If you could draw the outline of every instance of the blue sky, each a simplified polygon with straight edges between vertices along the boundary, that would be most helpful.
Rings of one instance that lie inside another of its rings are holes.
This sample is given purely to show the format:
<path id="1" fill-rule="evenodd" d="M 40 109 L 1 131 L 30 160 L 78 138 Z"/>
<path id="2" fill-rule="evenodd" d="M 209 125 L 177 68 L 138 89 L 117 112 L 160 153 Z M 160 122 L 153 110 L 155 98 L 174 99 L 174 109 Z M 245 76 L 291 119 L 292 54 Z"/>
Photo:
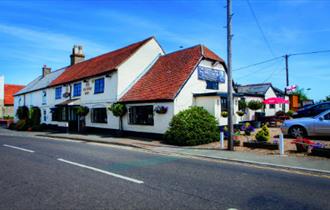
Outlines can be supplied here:
<path id="1" fill-rule="evenodd" d="M 87 59 L 154 35 L 167 53 L 178 50 L 180 46 L 187 47 L 203 43 L 223 58 L 226 59 L 226 17 L 225 0 L 198 0 L 175 1 L 166 0 L 153 1 L 149 0 L 103 1 L 40 1 L 30 1 L 0 0 L 0 74 L 5 75 L 6 83 L 26 84 L 40 74 L 42 65 L 46 64 L 54 69 L 60 68 L 69 64 L 69 55 L 74 44 L 83 44 Z M 280 59 L 258 66 L 238 71 L 234 69 L 288 53 L 324 50 L 330 49 L 330 0 L 249 0 L 272 50 L 267 46 L 249 8 L 246 0 L 233 0 L 233 71 L 233 76 L 235 81 L 242 84 L 266 82 L 271 82 L 280 89 L 285 87 L 285 68 L 284 59 Z M 317 100 L 321 99 L 330 94 L 330 53 L 295 56 L 289 58 L 290 76 L 290 83 L 305 88 L 311 88 L 307 95 Z"/>

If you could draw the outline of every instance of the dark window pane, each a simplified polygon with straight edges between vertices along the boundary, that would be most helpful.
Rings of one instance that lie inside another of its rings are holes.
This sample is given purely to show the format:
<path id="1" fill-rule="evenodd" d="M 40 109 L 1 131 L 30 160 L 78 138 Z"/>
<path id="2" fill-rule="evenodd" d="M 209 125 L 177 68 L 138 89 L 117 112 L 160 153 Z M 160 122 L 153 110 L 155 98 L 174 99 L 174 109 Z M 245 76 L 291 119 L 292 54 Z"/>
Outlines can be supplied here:
<path id="1" fill-rule="evenodd" d="M 221 97 L 220 101 L 221 99 L 221 112 L 226 111 L 228 111 L 228 106 L 227 97 Z"/>
<path id="2" fill-rule="evenodd" d="M 206 81 L 206 89 L 213 89 L 218 90 L 218 82 L 210 81 Z"/>
<path id="3" fill-rule="evenodd" d="M 62 91 L 62 87 L 57 87 L 55 90 L 55 99 L 61 99 Z"/>
<path id="4" fill-rule="evenodd" d="M 147 106 L 133 106 L 129 108 L 129 122 L 130 124 L 147 125 L 154 125 L 153 108 L 152 104 Z"/>
<path id="5" fill-rule="evenodd" d="M 107 109 L 105 108 L 93 108 L 92 111 L 92 122 L 95 123 L 107 123 Z"/>
<path id="6" fill-rule="evenodd" d="M 99 93 L 103 93 L 104 91 L 104 78 L 99 78 L 101 79 L 96 79 L 95 81 L 94 88 L 94 92 L 95 94 Z"/>
<path id="7" fill-rule="evenodd" d="M 78 83 L 74 84 L 74 89 L 73 96 L 81 96 L 81 83 Z"/>

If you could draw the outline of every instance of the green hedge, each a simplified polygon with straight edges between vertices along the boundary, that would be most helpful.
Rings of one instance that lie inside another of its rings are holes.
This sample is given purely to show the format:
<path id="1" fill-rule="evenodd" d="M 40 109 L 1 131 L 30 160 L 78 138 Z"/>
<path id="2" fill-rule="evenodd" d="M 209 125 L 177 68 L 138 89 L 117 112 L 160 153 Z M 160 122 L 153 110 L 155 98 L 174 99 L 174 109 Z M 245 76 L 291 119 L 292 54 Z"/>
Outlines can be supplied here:
<path id="1" fill-rule="evenodd" d="M 201 107 L 191 107 L 191 108 L 180 112 L 172 118 L 169 129 L 165 132 L 165 141 L 170 144 L 179 145 L 184 146 L 182 145 L 190 146 L 210 143 L 218 140 L 219 136 L 218 125 L 215 117 L 210 114 L 204 109 Z"/>

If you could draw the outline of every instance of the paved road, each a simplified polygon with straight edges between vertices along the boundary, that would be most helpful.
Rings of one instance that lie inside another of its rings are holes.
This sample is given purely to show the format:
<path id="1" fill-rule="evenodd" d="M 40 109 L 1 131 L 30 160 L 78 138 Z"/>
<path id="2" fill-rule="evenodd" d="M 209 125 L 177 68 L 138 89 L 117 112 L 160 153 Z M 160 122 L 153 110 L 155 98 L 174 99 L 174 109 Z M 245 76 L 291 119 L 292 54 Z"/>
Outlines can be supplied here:
<path id="1" fill-rule="evenodd" d="M 158 155 L 137 151 L 70 141 L 40 139 L 28 137 L 0 136 L 0 209 L 230 209 L 330 209 L 330 179 L 326 178 L 296 174 L 227 163 L 222 163 Z"/>

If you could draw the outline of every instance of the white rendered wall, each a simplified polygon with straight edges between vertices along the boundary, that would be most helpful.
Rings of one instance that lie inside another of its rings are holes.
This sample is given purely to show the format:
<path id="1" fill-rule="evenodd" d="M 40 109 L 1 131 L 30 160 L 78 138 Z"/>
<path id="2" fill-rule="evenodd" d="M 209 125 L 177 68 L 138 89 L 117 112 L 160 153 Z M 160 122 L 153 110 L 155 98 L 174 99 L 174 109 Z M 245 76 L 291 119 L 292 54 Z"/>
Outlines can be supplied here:
<path id="1" fill-rule="evenodd" d="M 163 51 L 155 39 L 152 39 L 146 43 L 136 52 L 127 60 L 119 66 L 118 71 L 118 84 L 117 88 L 118 98 L 122 96 L 128 91 L 130 87 L 132 87 L 141 76 L 145 74 L 159 57 L 165 53 Z"/>
<path id="2" fill-rule="evenodd" d="M 198 79 L 198 73 L 197 68 L 196 68 L 189 79 L 183 87 L 180 92 L 175 99 L 174 103 L 175 107 L 174 108 L 174 113 L 177 114 L 177 113 L 190 107 L 191 106 L 195 105 L 195 100 L 193 96 L 193 94 L 198 93 L 219 92 L 227 92 L 227 76 L 225 73 L 225 83 L 219 83 L 219 89 L 217 90 L 212 90 L 206 89 L 206 82 Z M 224 71 L 224 67 L 220 64 L 216 65 L 217 66 L 212 66 L 212 62 L 206 60 L 202 60 L 199 65 L 202 66 Z"/>
<path id="3" fill-rule="evenodd" d="M 154 108 L 159 105 L 160 106 L 164 106 L 168 107 L 168 111 L 164 114 L 159 114 L 155 112 L 154 113 L 154 125 L 137 125 L 129 124 L 129 117 L 128 112 L 123 118 L 123 126 L 124 130 L 129 131 L 152 133 L 164 134 L 168 128 L 171 120 L 174 114 L 173 103 L 174 102 L 163 102 L 161 103 L 147 103 L 131 104 L 127 104 L 127 109 L 128 107 L 137 105 L 138 106 L 149 105 L 153 105 L 153 109 Z"/>

